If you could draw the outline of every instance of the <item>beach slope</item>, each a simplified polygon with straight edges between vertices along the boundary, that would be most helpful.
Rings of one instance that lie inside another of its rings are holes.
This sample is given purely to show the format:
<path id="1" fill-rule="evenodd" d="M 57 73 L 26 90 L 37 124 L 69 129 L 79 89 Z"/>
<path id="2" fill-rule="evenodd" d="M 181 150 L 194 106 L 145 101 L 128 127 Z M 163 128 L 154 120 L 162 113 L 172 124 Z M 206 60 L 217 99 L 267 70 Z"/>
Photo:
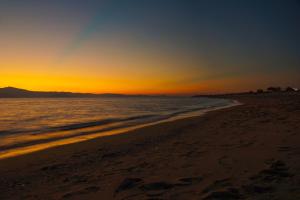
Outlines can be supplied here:
<path id="1" fill-rule="evenodd" d="M 0 199 L 169 199 L 300 199 L 300 94 L 264 94 L 234 95 L 229 97 L 244 103 L 243 105 L 210 112 L 203 116 L 177 120 L 143 128 L 126 133 L 53 148 L 18 157 L 0 160 Z"/>

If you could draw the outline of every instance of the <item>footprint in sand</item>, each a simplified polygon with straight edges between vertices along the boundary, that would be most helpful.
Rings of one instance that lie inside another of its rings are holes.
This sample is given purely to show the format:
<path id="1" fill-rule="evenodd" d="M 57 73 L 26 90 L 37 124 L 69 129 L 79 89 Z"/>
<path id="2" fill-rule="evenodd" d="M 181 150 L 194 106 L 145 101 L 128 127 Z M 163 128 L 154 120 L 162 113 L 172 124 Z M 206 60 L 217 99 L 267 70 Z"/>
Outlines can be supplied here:
<path id="1" fill-rule="evenodd" d="M 241 199 L 242 197 L 238 190 L 238 189 L 233 188 L 229 188 L 229 189 L 221 191 L 215 191 L 210 193 L 202 199 L 207 200 L 230 200 Z"/>
<path id="2" fill-rule="evenodd" d="M 81 190 L 67 193 L 62 196 L 62 198 L 73 198 L 75 196 L 87 194 L 91 193 L 96 192 L 101 189 L 97 186 L 90 186 L 88 187 L 87 187 Z"/>
<path id="3" fill-rule="evenodd" d="M 131 189 L 135 187 L 141 183 L 142 183 L 143 180 L 139 178 L 125 178 L 118 187 L 115 191 L 115 193 L 117 193 L 121 192 L 125 190 Z"/>
<path id="4" fill-rule="evenodd" d="M 250 178 L 250 179 L 255 180 L 262 180 L 266 182 L 278 181 L 282 179 L 283 178 L 291 177 L 293 175 L 288 172 L 288 168 L 284 162 L 280 161 L 274 161 L 276 162 L 272 162 L 269 168 L 263 170 L 257 175 Z"/>

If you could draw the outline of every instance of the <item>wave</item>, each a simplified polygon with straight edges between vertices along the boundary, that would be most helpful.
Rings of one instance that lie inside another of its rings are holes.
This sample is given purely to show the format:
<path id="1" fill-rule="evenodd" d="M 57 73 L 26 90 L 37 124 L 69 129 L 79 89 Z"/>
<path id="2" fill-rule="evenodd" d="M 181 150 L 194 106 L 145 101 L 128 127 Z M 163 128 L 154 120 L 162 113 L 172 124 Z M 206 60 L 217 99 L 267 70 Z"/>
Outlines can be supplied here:
<path id="1" fill-rule="evenodd" d="M 0 144 L 0 152 L 14 151 L 14 149 L 27 148 L 32 146 L 48 144 L 49 143 L 59 141 L 64 141 L 70 139 L 82 138 L 82 136 L 87 138 L 96 134 L 100 136 L 112 131 L 124 130 L 129 128 L 130 129 L 137 127 L 142 127 L 145 125 L 159 123 L 165 121 L 199 115 L 199 110 L 201 114 L 208 111 L 232 106 L 237 105 L 237 103 L 233 101 L 228 101 L 226 102 L 219 103 L 212 105 L 207 105 L 199 107 L 187 109 L 165 114 L 155 115 L 154 114 L 148 115 L 139 115 L 121 118 L 109 118 L 101 120 L 81 123 L 76 123 L 67 125 L 52 127 L 48 127 L 43 129 L 37 130 L 38 129 L 30 130 L 16 130 L 0 131 L 1 137 L 4 133 L 9 135 L 2 137 L 3 140 Z M 19 135 L 15 133 L 25 133 Z M 9 140 L 5 141 L 5 138 Z M 188 114 L 193 113 L 195 114 Z"/>
<path id="2" fill-rule="evenodd" d="M 52 133 L 64 131 L 68 131 L 84 129 L 88 128 L 106 126 L 115 124 L 120 123 L 125 127 L 127 123 L 134 122 L 145 123 L 157 121 L 164 120 L 184 114 L 197 111 L 206 109 L 219 107 L 227 105 L 232 102 L 222 102 L 213 105 L 209 105 L 193 108 L 178 111 L 170 113 L 164 114 L 156 114 L 142 115 L 138 115 L 121 118 L 109 118 L 93 121 L 83 122 L 63 125 L 61 126 L 43 127 L 36 129 L 16 129 L 4 130 L 0 130 L 0 136 L 19 134 L 28 134 L 35 135 L 48 133 Z"/>
<path id="3" fill-rule="evenodd" d="M 157 116 L 158 115 L 141 115 L 139 116 L 133 116 L 125 118 L 110 118 L 94 121 L 79 123 L 69 124 L 61 126 L 45 127 L 38 129 L 20 129 L 4 130 L 0 131 L 1 136 L 6 135 L 25 133 L 38 134 L 42 134 L 51 132 L 66 131 L 74 130 L 92 127 L 106 125 L 119 122 L 123 122 L 135 120 L 144 119 Z"/>

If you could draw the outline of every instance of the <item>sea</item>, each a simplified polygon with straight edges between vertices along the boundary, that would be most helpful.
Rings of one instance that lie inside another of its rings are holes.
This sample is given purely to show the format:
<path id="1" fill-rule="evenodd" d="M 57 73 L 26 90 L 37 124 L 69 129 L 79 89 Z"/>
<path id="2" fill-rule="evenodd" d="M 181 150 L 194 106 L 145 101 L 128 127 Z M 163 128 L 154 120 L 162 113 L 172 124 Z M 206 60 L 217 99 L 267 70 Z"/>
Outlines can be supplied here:
<path id="1" fill-rule="evenodd" d="M 226 99 L 197 97 L 100 97 L 98 98 L 6 98 L 0 99 L 0 159 L 8 157 L 21 155 L 48 148 L 91 139 L 98 137 L 124 133 L 123 132 L 150 125 L 203 114 L 208 111 L 232 106 L 238 104 L 234 100 Z"/>

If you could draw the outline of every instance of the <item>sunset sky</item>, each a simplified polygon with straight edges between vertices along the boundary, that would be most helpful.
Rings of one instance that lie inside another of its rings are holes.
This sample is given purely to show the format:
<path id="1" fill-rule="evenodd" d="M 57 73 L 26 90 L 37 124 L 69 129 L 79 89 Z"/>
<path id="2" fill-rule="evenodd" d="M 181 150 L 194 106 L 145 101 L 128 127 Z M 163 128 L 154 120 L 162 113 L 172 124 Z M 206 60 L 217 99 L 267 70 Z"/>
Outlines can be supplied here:
<path id="1" fill-rule="evenodd" d="M 146 94 L 190 94 L 245 91 L 268 87 L 269 85 L 300 87 L 300 0 L 292 0 L 156 0 L 0 0 L 0 87 L 10 86 L 41 91 L 71 91 L 76 92 Z"/>

